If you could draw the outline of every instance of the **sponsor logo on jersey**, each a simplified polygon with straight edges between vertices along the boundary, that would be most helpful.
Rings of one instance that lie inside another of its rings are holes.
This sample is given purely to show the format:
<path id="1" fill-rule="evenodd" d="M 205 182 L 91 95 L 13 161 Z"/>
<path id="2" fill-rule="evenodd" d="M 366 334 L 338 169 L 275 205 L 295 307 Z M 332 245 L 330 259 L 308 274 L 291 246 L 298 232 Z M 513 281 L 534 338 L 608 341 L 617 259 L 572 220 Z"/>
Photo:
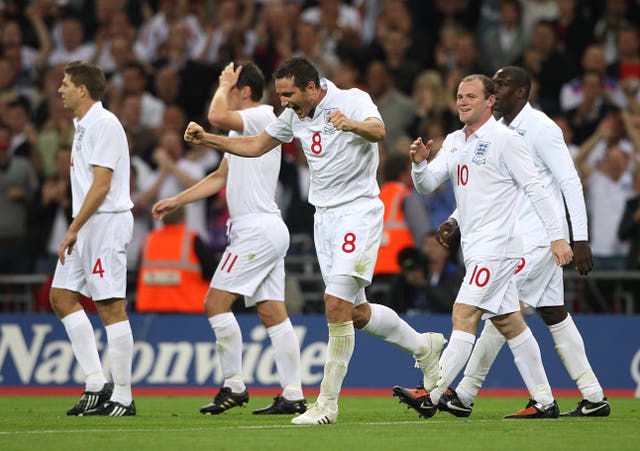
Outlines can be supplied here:
<path id="1" fill-rule="evenodd" d="M 485 141 L 480 141 L 476 147 L 474 151 L 474 155 L 472 159 L 473 162 L 478 165 L 486 165 L 486 158 L 488 150 L 490 143 Z"/>

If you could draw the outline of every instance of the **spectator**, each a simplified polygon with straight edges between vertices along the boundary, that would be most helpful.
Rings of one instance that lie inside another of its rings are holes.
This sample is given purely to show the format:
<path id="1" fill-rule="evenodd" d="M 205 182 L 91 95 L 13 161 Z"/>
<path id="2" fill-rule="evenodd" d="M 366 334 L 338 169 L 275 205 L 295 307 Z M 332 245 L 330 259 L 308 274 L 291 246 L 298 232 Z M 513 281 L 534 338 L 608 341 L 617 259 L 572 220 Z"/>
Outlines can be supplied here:
<path id="1" fill-rule="evenodd" d="M 618 32 L 624 27 L 629 25 L 627 18 L 627 0 L 610 0 L 602 3 L 604 3 L 604 10 L 595 24 L 594 28 L 594 32 L 597 42 L 604 46 L 607 64 L 612 64 L 618 59 L 617 48 Z"/>
<path id="2" fill-rule="evenodd" d="M 374 61 L 369 64 L 366 74 L 366 79 L 367 91 L 371 96 L 382 116 L 386 129 L 386 137 L 383 143 L 386 153 L 392 152 L 395 148 L 396 143 L 402 136 L 406 136 L 410 126 L 415 120 L 416 111 L 412 100 L 394 87 L 392 79 L 388 69 L 384 62 L 380 61 Z"/>
<path id="3" fill-rule="evenodd" d="M 62 22 L 61 29 L 61 38 L 60 42 L 56 42 L 48 60 L 49 65 L 65 64 L 71 62 L 80 60 L 85 61 L 93 60 L 96 50 L 94 42 L 84 42 L 84 35 L 85 31 L 83 22 L 73 17 L 68 17 Z"/>
<path id="4" fill-rule="evenodd" d="M 363 25 L 361 17 L 357 9 L 339 0 L 319 0 L 318 5 L 309 7 L 303 10 L 300 15 L 299 20 L 315 24 L 319 26 L 322 34 L 326 37 L 325 47 L 325 52 L 330 53 L 336 53 L 339 46 L 358 48 L 363 44 Z"/>
<path id="5" fill-rule="evenodd" d="M 11 130 L 4 124 L 0 124 L 0 209 L 1 213 L 0 218 L 0 274 L 21 274 L 26 273 L 30 270 L 29 247 L 27 240 L 27 221 L 28 207 L 35 194 L 38 187 L 38 181 L 36 175 L 27 159 L 21 156 L 13 155 L 10 149 Z"/>
<path id="6" fill-rule="evenodd" d="M 580 76 L 574 78 L 563 84 L 560 94 L 560 109 L 565 112 L 578 107 L 584 99 L 583 75 L 588 72 L 595 72 L 601 75 L 604 80 L 604 93 L 614 106 L 620 108 L 624 108 L 627 103 L 625 96 L 618 78 L 616 77 L 607 75 L 607 68 L 605 57 L 604 48 L 599 44 L 590 44 L 582 54 L 581 63 L 582 72 Z"/>
<path id="7" fill-rule="evenodd" d="M 590 235 L 595 269 L 604 270 L 623 269 L 628 251 L 628 244 L 621 241 L 617 234 L 624 211 L 626 201 L 632 195 L 631 179 L 628 169 L 630 156 L 622 149 L 615 145 L 608 148 L 602 161 L 595 164 L 589 163 L 589 153 L 594 148 L 583 145 L 575 161 L 587 190 L 587 209 L 589 213 Z"/>
<path id="8" fill-rule="evenodd" d="M 175 130 L 167 129 L 160 136 L 158 145 L 153 154 L 153 159 L 159 167 L 153 183 L 140 197 L 140 201 L 145 205 L 151 205 L 159 199 L 173 196 L 196 183 L 206 175 L 204 169 L 198 162 L 192 161 L 185 157 L 185 151 L 182 136 Z M 206 202 L 202 200 L 185 206 L 186 224 L 188 229 L 197 232 L 203 239 L 207 239 Z"/>
<path id="9" fill-rule="evenodd" d="M 20 84 L 34 85 L 38 76 L 38 72 L 44 68 L 48 57 L 52 49 L 52 41 L 43 19 L 42 10 L 37 4 L 33 3 L 26 8 L 25 14 L 36 34 L 38 45 L 37 49 L 25 44 L 23 40 L 23 33 L 20 24 L 17 20 L 9 20 L 4 22 L 1 36 L 2 52 L 3 56 L 11 61 L 18 74 L 17 78 Z"/>
<path id="10" fill-rule="evenodd" d="M 558 41 L 554 22 L 542 20 L 534 26 L 530 44 L 525 50 L 521 61 L 516 64 L 523 67 L 539 82 L 538 98 L 543 110 L 548 113 L 553 113 L 559 109 L 559 96 L 562 85 L 576 75 L 575 65 L 571 60 L 571 56 L 560 52 L 558 48 Z"/>
<path id="11" fill-rule="evenodd" d="M 430 69 L 421 73 L 417 78 L 414 85 L 412 96 L 416 109 L 417 114 L 415 122 L 411 127 L 412 132 L 411 136 L 434 136 L 433 134 L 423 135 L 423 126 L 431 122 L 440 120 L 443 126 L 443 137 L 450 131 L 456 129 L 459 123 L 455 112 L 455 101 L 447 96 L 443 82 L 442 77 L 438 71 Z"/>
<path id="12" fill-rule="evenodd" d="M 39 191 L 30 205 L 29 219 L 30 223 L 30 243 L 35 264 L 34 269 L 37 274 L 53 274 L 58 258 L 58 249 L 72 220 L 71 188 L 70 181 L 71 143 L 68 143 L 57 148 L 54 162 L 55 172 L 47 177 L 42 184 Z"/>
<path id="13" fill-rule="evenodd" d="M 308 22 L 301 21 L 297 23 L 295 37 L 295 47 L 294 56 L 303 56 L 310 60 L 319 70 L 319 74 L 323 77 L 332 77 L 336 71 L 338 60 L 337 55 L 331 52 L 327 52 L 324 46 L 325 40 L 324 36 L 319 25 Z"/>
<path id="14" fill-rule="evenodd" d="M 522 25 L 522 8 L 519 0 L 500 0 L 500 5 L 499 22 L 491 26 L 481 35 L 482 53 L 483 65 L 488 72 L 494 72 L 498 69 L 505 66 L 511 65 L 520 58 L 526 45 L 525 32 Z"/>
<path id="15" fill-rule="evenodd" d="M 383 45 L 384 61 L 392 77 L 394 86 L 405 95 L 411 95 L 415 78 L 420 72 L 422 68 L 419 62 L 411 58 L 408 52 L 411 42 L 411 38 L 404 29 L 392 28 L 387 31 Z"/>
<path id="16" fill-rule="evenodd" d="M 206 243 L 193 231 L 188 230 L 185 224 L 185 210 L 180 208 L 167 215 L 163 220 L 163 226 L 151 232 L 145 240 L 138 275 L 135 309 L 140 312 L 204 313 L 203 302 L 209 288 L 209 283 L 214 272 L 216 263 Z"/>
<path id="17" fill-rule="evenodd" d="M 617 36 L 617 58 L 615 62 L 609 65 L 607 70 L 609 74 L 618 78 L 623 83 L 629 79 L 634 79 L 636 86 L 640 81 L 640 31 L 634 27 L 629 26 L 619 29 Z M 640 93 L 637 93 L 636 99 L 640 100 Z"/>
<path id="18" fill-rule="evenodd" d="M 398 262 L 403 271 L 393 280 L 388 299 L 389 306 L 398 312 L 431 313 L 450 313 L 464 275 L 461 269 L 449 259 L 449 250 L 437 242 L 435 238 L 435 231 L 426 236 L 421 248 L 412 247 L 403 249 L 398 256 Z"/>
<path id="19" fill-rule="evenodd" d="M 594 25 L 582 6 L 578 4 L 578 0 L 556 0 L 558 13 L 556 21 L 556 31 L 559 43 L 559 50 L 564 53 L 570 55 L 583 55 L 585 48 L 596 41 L 593 33 Z"/>
<path id="20" fill-rule="evenodd" d="M 160 126 L 166 105 L 159 99 L 151 94 L 148 90 L 148 75 L 143 65 L 135 62 L 131 62 L 124 67 L 123 74 L 123 86 L 122 93 L 123 97 L 134 95 L 141 96 L 141 123 L 147 127 L 154 128 Z"/>
<path id="21" fill-rule="evenodd" d="M 373 276 L 378 280 L 387 279 L 401 272 L 399 257 L 400 251 L 407 247 L 412 247 L 421 242 L 432 227 L 424 205 L 421 201 L 420 196 L 414 191 L 411 176 L 411 162 L 405 153 L 396 152 L 388 156 L 383 162 L 382 171 L 384 182 L 381 187 L 379 196 L 385 207 L 382 236 Z"/>
<path id="22" fill-rule="evenodd" d="M 74 130 L 71 112 L 63 106 L 62 98 L 58 97 L 52 101 L 49 107 L 50 112 L 48 117 L 37 135 L 35 146 L 37 158 L 40 164 L 40 174 L 41 178 L 45 179 L 60 172 L 60 167 L 58 161 L 58 154 L 61 147 L 70 146 L 73 140 Z"/>
<path id="23" fill-rule="evenodd" d="M 209 64 L 221 64 L 230 60 L 247 59 L 252 57 L 258 41 L 257 33 L 251 26 L 251 21 L 255 12 L 255 1 L 222 0 L 216 3 L 213 18 L 206 27 L 205 38 L 198 42 L 198 47 L 193 51 L 194 59 L 200 63 Z"/>
<path id="24" fill-rule="evenodd" d="M 640 167 L 636 167 L 634 171 L 633 178 L 634 197 L 627 200 L 622 218 L 619 225 L 618 232 L 618 238 L 622 241 L 627 241 L 629 246 L 629 251 L 627 256 L 625 268 L 629 270 L 640 270 Z"/>
<path id="25" fill-rule="evenodd" d="M 578 106 L 567 112 L 567 114 L 574 132 L 574 138 L 577 144 L 581 144 L 596 131 L 599 123 L 610 113 L 616 110 L 616 108 L 605 94 L 604 81 L 602 74 L 591 71 L 583 74 L 581 78 L 582 84 L 583 99 Z"/>

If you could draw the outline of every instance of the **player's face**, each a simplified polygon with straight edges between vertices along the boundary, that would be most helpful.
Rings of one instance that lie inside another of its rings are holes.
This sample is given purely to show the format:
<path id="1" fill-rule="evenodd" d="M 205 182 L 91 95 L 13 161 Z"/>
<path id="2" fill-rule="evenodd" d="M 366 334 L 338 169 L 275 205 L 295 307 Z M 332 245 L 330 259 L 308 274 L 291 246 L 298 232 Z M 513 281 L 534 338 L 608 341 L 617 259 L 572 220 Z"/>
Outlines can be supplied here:
<path id="1" fill-rule="evenodd" d="M 493 80 L 495 88 L 495 102 L 494 109 L 504 115 L 509 114 L 516 108 L 516 92 L 517 88 L 511 76 L 503 70 L 500 70 L 494 75 Z"/>
<path id="2" fill-rule="evenodd" d="M 293 78 L 281 78 L 275 80 L 275 85 L 276 93 L 280 100 L 282 106 L 293 110 L 300 119 L 310 116 L 316 105 L 316 89 L 314 84 L 310 83 L 302 90 L 294 84 Z"/>
<path id="3" fill-rule="evenodd" d="M 65 74 L 61 85 L 58 90 L 59 95 L 60 94 L 64 107 L 72 111 L 76 110 L 79 104 L 81 97 L 82 92 L 81 87 L 76 86 L 71 80 L 69 74 Z"/>
<path id="4" fill-rule="evenodd" d="M 457 108 L 460 121 L 469 126 L 473 125 L 482 120 L 486 120 L 491 113 L 491 109 L 495 101 L 495 96 L 492 95 L 487 98 L 485 97 L 484 86 L 480 80 L 476 79 L 469 81 L 460 83 L 457 94 Z"/>

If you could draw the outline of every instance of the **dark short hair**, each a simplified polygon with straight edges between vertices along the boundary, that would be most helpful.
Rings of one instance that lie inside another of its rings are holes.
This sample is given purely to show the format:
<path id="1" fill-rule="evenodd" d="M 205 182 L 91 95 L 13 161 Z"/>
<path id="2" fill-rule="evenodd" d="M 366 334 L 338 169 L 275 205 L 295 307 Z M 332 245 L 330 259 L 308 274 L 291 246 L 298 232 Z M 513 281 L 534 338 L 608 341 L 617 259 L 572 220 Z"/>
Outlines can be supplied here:
<path id="1" fill-rule="evenodd" d="M 241 89 L 245 86 L 249 86 L 251 89 L 251 99 L 256 102 L 260 101 L 263 95 L 265 83 L 265 79 L 263 74 L 259 67 L 255 64 L 250 62 L 242 63 L 242 68 L 236 86 Z"/>
<path id="2" fill-rule="evenodd" d="M 303 57 L 291 57 L 284 61 L 276 70 L 273 75 L 273 79 L 289 78 L 293 79 L 294 85 L 303 90 L 312 80 L 319 87 L 319 75 L 317 70 L 313 64 L 307 59 Z"/>
<path id="3" fill-rule="evenodd" d="M 89 93 L 90 97 L 94 100 L 100 100 L 104 93 L 106 88 L 106 78 L 102 69 L 94 64 L 81 61 L 74 61 L 66 65 L 63 72 L 69 76 L 74 85 L 78 86 L 85 85 Z"/>
<path id="4" fill-rule="evenodd" d="M 524 87 L 528 97 L 531 87 L 532 81 L 529 72 L 523 68 L 519 66 L 507 66 L 500 69 L 508 74 L 513 82 L 516 88 Z"/>

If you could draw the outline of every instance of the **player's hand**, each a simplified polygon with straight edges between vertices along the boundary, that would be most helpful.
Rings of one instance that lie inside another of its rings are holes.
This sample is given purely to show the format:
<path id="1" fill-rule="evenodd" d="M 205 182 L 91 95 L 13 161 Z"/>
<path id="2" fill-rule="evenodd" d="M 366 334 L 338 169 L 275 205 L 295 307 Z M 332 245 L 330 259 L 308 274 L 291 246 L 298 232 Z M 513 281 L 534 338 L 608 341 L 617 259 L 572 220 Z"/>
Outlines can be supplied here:
<path id="1" fill-rule="evenodd" d="M 70 230 L 68 230 L 60 246 L 58 252 L 58 256 L 60 261 L 64 266 L 66 255 L 71 255 L 73 247 L 77 240 L 77 233 Z"/>
<path id="2" fill-rule="evenodd" d="M 205 134 L 204 130 L 202 126 L 194 122 L 190 122 L 187 127 L 184 134 L 184 141 L 195 144 L 202 144 L 204 140 Z"/>
<path id="3" fill-rule="evenodd" d="M 155 220 L 162 220 L 165 216 L 179 208 L 181 206 L 174 196 L 169 198 L 162 199 L 154 204 L 151 211 L 152 215 Z"/>
<path id="4" fill-rule="evenodd" d="M 581 275 L 586 275 L 592 270 L 594 265 L 592 253 L 590 245 L 587 241 L 575 241 L 573 250 L 574 254 L 574 258 L 575 268 Z"/>
<path id="5" fill-rule="evenodd" d="M 436 234 L 436 239 L 439 244 L 446 248 L 449 248 L 449 241 L 451 237 L 456 230 L 458 226 L 457 221 L 453 218 L 449 218 L 440 225 Z"/>
<path id="6" fill-rule="evenodd" d="M 558 240 L 551 241 L 551 249 L 554 259 L 559 266 L 564 266 L 570 263 L 573 257 L 573 252 L 568 242 L 563 239 Z"/>
<path id="7" fill-rule="evenodd" d="M 410 149 L 410 156 L 413 163 L 418 164 L 422 162 L 428 158 L 430 154 L 433 144 L 433 140 L 429 140 L 425 145 L 423 142 L 421 137 L 419 137 L 411 144 Z"/>
<path id="8" fill-rule="evenodd" d="M 219 85 L 231 89 L 237 84 L 240 73 L 242 70 L 241 64 L 234 68 L 234 64 L 235 63 L 231 62 L 224 68 L 219 77 Z"/>
<path id="9" fill-rule="evenodd" d="M 336 129 L 342 131 L 352 131 L 354 128 L 354 122 L 350 119 L 340 110 L 336 110 L 327 116 L 327 118 Z"/>

